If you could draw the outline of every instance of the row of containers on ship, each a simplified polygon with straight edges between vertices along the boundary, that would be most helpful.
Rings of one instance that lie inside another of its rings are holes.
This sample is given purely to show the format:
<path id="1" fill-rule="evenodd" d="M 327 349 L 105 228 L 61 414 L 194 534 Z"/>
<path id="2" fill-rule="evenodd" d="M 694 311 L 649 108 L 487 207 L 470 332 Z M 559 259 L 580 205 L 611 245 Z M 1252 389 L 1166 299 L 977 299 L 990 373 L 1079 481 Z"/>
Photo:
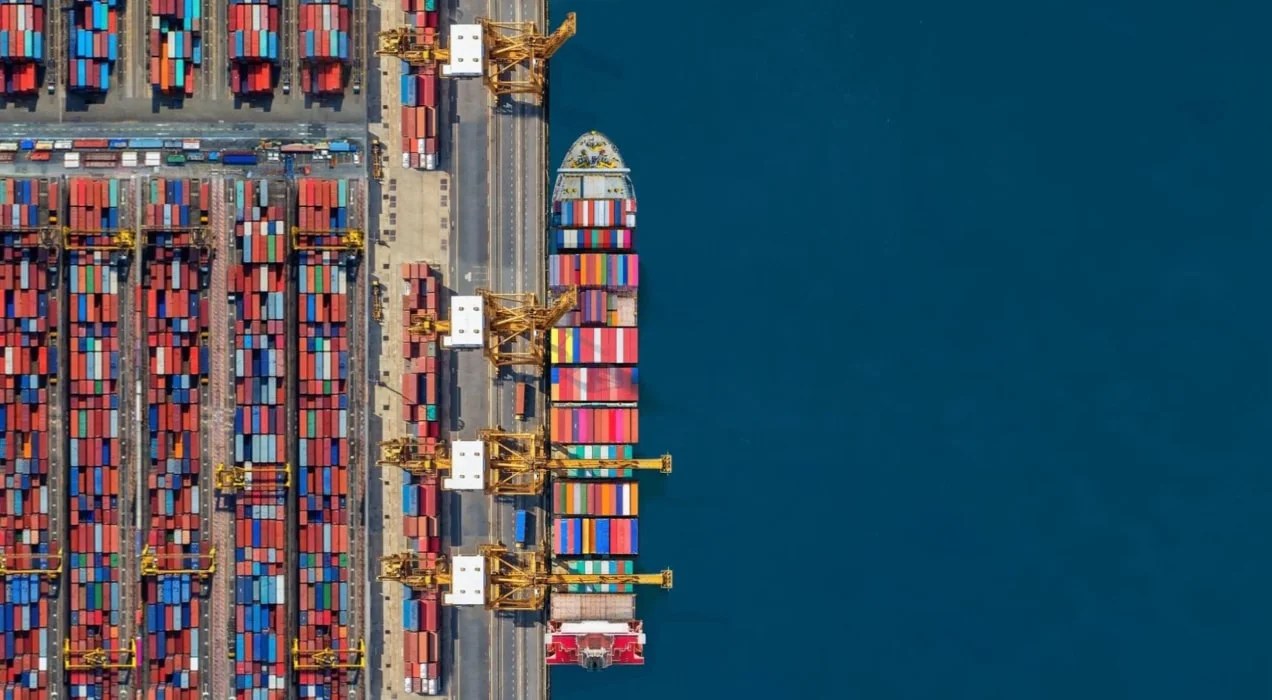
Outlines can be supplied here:
<path id="1" fill-rule="evenodd" d="M 436 315 L 439 307 L 438 280 L 426 263 L 407 263 L 400 267 L 400 276 L 405 288 L 402 318 L 403 330 L 403 375 L 402 382 L 403 418 L 407 435 L 422 440 L 426 452 L 434 448 L 441 431 L 437 391 L 438 376 L 437 336 L 406 331 L 420 314 Z M 440 649 L 439 598 L 436 591 L 420 591 L 403 587 L 402 626 L 405 636 L 401 659 L 404 666 L 404 692 L 417 694 L 440 692 Z M 434 559 L 441 550 L 439 512 L 439 485 L 436 476 L 415 475 L 404 472 L 402 489 L 403 519 L 402 527 L 407 543 L 407 550 Z"/>
<path id="2" fill-rule="evenodd" d="M 638 484 L 634 481 L 605 481 L 555 480 L 552 487 L 553 497 L 552 542 L 554 555 L 563 557 L 580 556 L 614 557 L 635 556 L 638 552 Z"/>

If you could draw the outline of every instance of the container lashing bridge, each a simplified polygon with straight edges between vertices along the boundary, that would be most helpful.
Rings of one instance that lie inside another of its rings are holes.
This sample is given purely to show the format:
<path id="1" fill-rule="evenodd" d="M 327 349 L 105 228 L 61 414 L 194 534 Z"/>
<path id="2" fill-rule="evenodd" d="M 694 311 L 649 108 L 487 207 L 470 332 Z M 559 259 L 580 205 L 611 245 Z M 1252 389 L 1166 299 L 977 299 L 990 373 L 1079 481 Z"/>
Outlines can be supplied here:
<path id="1" fill-rule="evenodd" d="M 546 442 L 541 432 L 514 433 L 496 429 L 479 430 L 478 440 L 455 441 L 450 450 L 440 446 L 435 454 L 426 454 L 417 438 L 404 437 L 382 442 L 379 464 L 399 467 L 417 476 L 446 472 L 448 476 L 442 480 L 442 488 L 452 490 L 483 490 L 494 495 L 534 495 L 542 493 L 549 473 L 581 469 L 654 470 L 667 474 L 672 472 L 672 458 L 669 454 L 653 459 L 572 459 L 550 454 L 545 448 Z"/>
<path id="2" fill-rule="evenodd" d="M 541 34 L 533 21 L 503 22 L 478 17 L 476 24 L 454 24 L 450 25 L 449 48 L 418 41 L 418 30 L 411 27 L 399 27 L 380 32 L 376 55 L 396 57 L 415 67 L 440 67 L 439 76 L 457 78 L 481 78 L 491 93 L 497 96 L 526 93 L 542 96 L 546 85 L 546 63 L 577 31 L 576 13 L 570 12 L 558 29 L 547 35 Z M 524 67 L 526 73 L 521 77 L 512 77 L 518 67 Z"/>
<path id="3" fill-rule="evenodd" d="M 541 366 L 545 364 L 547 335 L 555 324 L 578 304 L 578 291 L 576 287 L 568 287 L 562 291 L 550 305 L 540 305 L 534 293 L 502 294 L 479 288 L 475 296 L 457 296 L 451 298 L 450 320 L 441 320 L 429 315 L 417 315 L 407 329 L 409 333 L 435 333 L 443 335 L 443 346 L 459 349 L 481 348 L 495 367 L 528 366 Z"/>
<path id="4" fill-rule="evenodd" d="M 448 605 L 483 605 L 488 609 L 502 611 L 535 611 L 543 609 L 549 589 L 560 586 L 577 585 L 656 585 L 666 589 L 673 588 L 673 573 L 670 569 L 654 574 L 594 574 L 556 573 L 549 570 L 546 556 L 540 551 L 512 551 L 500 543 L 480 545 L 478 555 L 458 555 L 429 562 L 417 553 L 405 552 L 382 557 L 379 581 L 396 581 L 414 589 L 427 590 L 447 589 L 443 596 L 443 602 Z"/>

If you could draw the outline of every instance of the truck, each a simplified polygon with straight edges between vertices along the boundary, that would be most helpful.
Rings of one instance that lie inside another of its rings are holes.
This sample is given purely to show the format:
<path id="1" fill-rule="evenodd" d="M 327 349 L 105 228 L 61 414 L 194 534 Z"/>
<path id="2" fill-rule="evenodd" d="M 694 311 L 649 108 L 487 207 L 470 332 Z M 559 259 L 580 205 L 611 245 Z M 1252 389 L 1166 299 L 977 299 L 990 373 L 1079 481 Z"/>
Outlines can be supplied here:
<path id="1" fill-rule="evenodd" d="M 514 391 L 514 419 L 518 421 L 522 421 L 526 420 L 529 385 L 525 381 L 520 381 L 515 384 Z"/>
<path id="2" fill-rule="evenodd" d="M 529 513 L 525 510 L 519 509 L 515 511 L 514 526 L 514 536 L 515 544 L 518 549 L 522 549 L 526 546 L 528 539 Z"/>

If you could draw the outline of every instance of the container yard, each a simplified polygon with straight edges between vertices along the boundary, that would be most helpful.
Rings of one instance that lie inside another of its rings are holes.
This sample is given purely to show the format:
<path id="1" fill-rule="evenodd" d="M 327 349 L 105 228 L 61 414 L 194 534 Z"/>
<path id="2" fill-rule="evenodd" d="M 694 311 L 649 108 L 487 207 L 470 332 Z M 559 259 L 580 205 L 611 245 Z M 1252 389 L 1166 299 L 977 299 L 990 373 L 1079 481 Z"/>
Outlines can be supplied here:
<path id="1" fill-rule="evenodd" d="M 363 643 L 354 616 L 357 600 L 353 556 L 356 537 L 350 517 L 354 496 L 350 452 L 353 416 L 350 354 L 355 332 L 350 313 L 357 259 L 339 250 L 343 238 L 359 218 L 353 204 L 358 196 L 357 183 L 345 179 L 299 179 L 297 183 L 297 342 L 297 382 L 299 617 L 297 638 L 293 643 L 301 697 L 338 697 L 362 655 Z M 323 664 L 319 659 L 327 653 L 335 665 Z"/>
<path id="2" fill-rule="evenodd" d="M 213 567 L 214 553 L 208 541 L 201 475 L 209 467 L 203 462 L 202 398 L 207 381 L 208 349 L 206 343 L 210 301 L 203 292 L 210 251 L 198 233 L 207 223 L 211 183 L 201 180 L 155 178 L 142 184 L 143 255 L 137 304 L 143 320 L 147 362 L 142 376 L 146 410 L 147 475 L 148 499 L 142 502 L 144 522 L 148 523 L 142 556 L 143 649 L 144 671 L 142 681 L 151 695 L 176 700 L 193 700 L 200 697 L 202 643 L 207 632 L 203 619 L 208 574 Z"/>
<path id="3" fill-rule="evenodd" d="M 437 335 L 411 332 L 412 321 L 421 313 L 436 316 L 439 310 L 438 279 L 426 263 L 410 263 L 401 265 L 401 278 L 405 286 L 403 325 L 403 356 L 405 367 L 402 377 L 403 416 L 406 435 L 419 439 L 424 454 L 434 454 L 441 434 Z M 403 601 L 402 620 L 404 639 L 402 658 L 405 680 L 403 691 L 416 694 L 436 694 L 440 692 L 440 599 L 437 591 L 408 590 Z M 436 474 L 422 475 L 407 474 L 402 489 L 403 529 L 408 549 L 433 565 L 442 549 L 439 522 L 439 481 Z"/>
<path id="4" fill-rule="evenodd" d="M 69 61 L 67 65 L 67 86 L 71 91 L 106 93 L 111 89 L 111 79 L 119 53 L 121 14 L 121 3 L 117 0 L 72 0 L 68 30 L 68 41 Z"/>
<path id="5" fill-rule="evenodd" d="M 400 91 L 401 101 L 402 167 L 430 170 L 437 168 L 438 140 L 437 96 L 439 79 L 436 66 L 415 67 L 404 61 L 400 61 L 401 81 Z M 412 30 L 414 41 L 425 47 L 437 46 L 438 40 L 439 15 L 435 0 L 404 0 L 403 7 L 406 13 L 405 25 Z"/>
<path id="6" fill-rule="evenodd" d="M 128 363 L 120 362 L 124 352 L 132 347 L 128 252 L 113 252 L 124 229 L 132 223 L 133 184 L 130 180 L 74 177 L 67 180 L 68 200 L 67 272 L 69 288 L 67 303 L 68 376 L 66 421 L 69 443 L 67 585 L 69 615 L 64 654 L 71 697 L 113 697 L 119 692 L 118 684 L 127 680 L 124 670 L 135 666 L 137 650 L 130 614 L 138 609 L 134 595 L 136 573 L 130 553 L 133 533 L 130 519 L 123 516 L 123 506 L 133 500 L 131 485 L 123 467 L 132 456 L 128 427 L 134 419 L 120 393 L 132 378 Z"/>
<path id="7" fill-rule="evenodd" d="M 287 198 L 285 182 L 262 180 L 233 180 L 234 257 L 231 264 L 229 290 L 234 308 L 233 352 L 234 397 L 233 442 L 233 465 L 244 468 L 241 487 L 233 499 L 234 539 L 233 615 L 228 636 L 233 662 L 233 693 L 241 700 L 282 700 L 288 696 L 287 642 L 289 590 L 293 590 L 288 555 L 288 521 L 289 447 L 286 386 L 289 379 L 287 313 Z"/>
<path id="8" fill-rule="evenodd" d="M 48 696 L 58 677 L 51 661 L 61 634 L 51 625 L 50 610 L 53 605 L 54 570 L 62 570 L 62 543 L 57 540 L 52 529 L 60 483 L 50 465 L 52 442 L 58 438 L 51 430 L 61 409 L 57 380 L 61 368 L 55 339 L 61 317 L 57 292 L 57 262 L 40 240 L 37 228 L 56 223 L 61 184 L 56 180 L 0 179 L 0 298 L 4 303 L 0 329 L 4 360 L 0 374 L 0 453 L 6 466 L 0 503 L 0 549 L 10 570 L 32 572 L 9 575 L 0 585 L 0 694 L 15 700 L 34 700 Z"/>
<path id="9" fill-rule="evenodd" d="M 149 0 L 149 31 L 148 38 L 149 74 L 152 87 L 159 92 L 172 95 L 191 96 L 195 93 L 195 79 L 197 67 L 202 64 L 203 57 L 202 34 L 202 11 L 203 4 L 201 0 Z"/>
<path id="10" fill-rule="evenodd" d="M 279 34 L 281 23 L 279 0 L 230 0 L 227 8 L 228 24 L 228 54 L 230 62 L 230 90 L 236 95 L 249 95 L 273 92 L 279 57 Z"/>
<path id="11" fill-rule="evenodd" d="M 351 0 L 301 0 L 299 7 L 299 42 L 301 62 L 301 90 L 310 94 L 338 93 L 343 91 L 350 58 L 350 32 L 352 25 Z"/>
<path id="12" fill-rule="evenodd" d="M 547 269 L 549 290 L 577 288 L 579 302 L 549 334 L 550 391 L 549 432 L 551 443 L 573 458 L 630 459 L 639 440 L 637 310 L 638 257 L 634 250 L 636 202 L 628 173 L 616 149 L 605 137 L 594 133 L 582 136 L 572 145 L 558 174 L 553 197 L 549 255 Z M 638 484 L 627 469 L 574 470 L 553 480 L 551 542 L 554 567 L 572 573 L 631 573 L 638 550 Z M 644 663 L 644 625 L 637 619 L 634 593 L 619 583 L 575 587 L 552 595 L 545 649 L 547 664 L 600 668 Z"/>
<path id="13" fill-rule="evenodd" d="M 0 4 L 0 68 L 0 76 L 3 80 L 5 95 L 19 95 L 32 94 L 39 89 L 39 69 L 44 60 L 46 28 L 46 9 L 43 0 L 29 0 L 22 2 Z"/>

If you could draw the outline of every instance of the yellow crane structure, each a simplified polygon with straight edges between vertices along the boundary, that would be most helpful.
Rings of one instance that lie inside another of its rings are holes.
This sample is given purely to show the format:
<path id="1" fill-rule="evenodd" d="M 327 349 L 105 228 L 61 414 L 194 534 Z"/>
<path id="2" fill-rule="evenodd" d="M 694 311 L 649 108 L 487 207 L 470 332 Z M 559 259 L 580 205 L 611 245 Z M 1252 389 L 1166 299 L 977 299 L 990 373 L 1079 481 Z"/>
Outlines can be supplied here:
<path id="1" fill-rule="evenodd" d="M 549 570 L 546 557 L 538 551 L 512 551 L 501 544 L 487 544 L 479 546 L 479 556 L 484 562 L 484 603 L 486 608 L 501 611 L 536 611 L 543 608 L 549 590 L 555 587 L 571 585 L 658 585 L 665 589 L 673 588 L 673 573 L 670 569 L 654 574 L 585 574 L 557 573 Z M 452 587 L 458 577 L 444 558 L 432 567 L 416 553 L 405 552 L 385 556 L 381 558 L 382 572 L 377 578 L 381 582 L 396 581 L 414 589 L 430 590 Z"/>
<path id="2" fill-rule="evenodd" d="M 548 473 L 582 469 L 616 469 L 655 470 L 668 475 L 672 470 L 672 458 L 670 454 L 654 459 L 572 459 L 549 454 L 545 447 L 546 442 L 541 432 L 507 432 L 500 429 L 479 430 L 478 441 L 484 444 L 485 463 L 484 490 L 495 495 L 535 495 L 543 492 Z M 421 452 L 421 442 L 415 438 L 403 437 L 381 443 L 380 464 L 399 467 L 416 476 L 453 471 L 453 458 L 445 447 L 440 447 L 437 453 L 431 455 Z"/>
<path id="3" fill-rule="evenodd" d="M 546 340 L 550 329 L 578 303 L 578 291 L 576 287 L 568 287 L 562 291 L 550 306 L 541 306 L 534 293 L 496 293 L 486 289 L 476 289 L 476 295 L 482 298 L 485 341 L 484 353 L 496 367 L 513 366 L 544 366 L 546 357 Z M 422 314 L 415 317 L 405 332 L 425 334 L 450 334 L 453 327 L 451 321 L 439 319 L 432 315 Z"/>
<path id="4" fill-rule="evenodd" d="M 78 650 L 72 649 L 70 640 L 64 641 L 63 652 L 64 665 L 67 670 L 120 670 L 135 669 L 137 665 L 137 644 L 135 638 L 129 646 L 122 649 L 107 650 L 99 647 L 87 650 Z"/>
<path id="5" fill-rule="evenodd" d="M 64 247 L 68 250 L 107 251 L 132 251 L 136 245 L 135 231 L 127 229 L 81 230 L 64 227 L 63 232 Z M 86 243 L 80 237 L 92 238 L 111 237 L 111 241 L 104 243 Z"/>
<path id="6" fill-rule="evenodd" d="M 484 53 L 483 81 L 493 95 L 503 95 L 528 93 L 542 96 L 546 83 L 546 63 L 577 31 L 576 13 L 569 12 L 560 26 L 549 35 L 542 35 L 533 21 L 500 22 L 484 18 L 476 19 L 481 28 Z M 417 31 L 409 27 L 400 27 L 380 32 L 376 55 L 396 57 L 418 67 L 436 66 L 449 62 L 452 54 L 450 49 L 421 43 L 416 40 Z M 519 66 L 525 68 L 526 76 L 516 79 L 511 75 Z"/>
<path id="7" fill-rule="evenodd" d="M 33 575 L 42 577 L 51 582 L 59 579 L 63 570 L 63 551 L 60 547 L 56 554 L 7 554 L 0 551 L 0 577 Z"/>
<path id="8" fill-rule="evenodd" d="M 486 355 L 496 367 L 524 365 L 545 366 L 547 335 L 552 327 L 578 304 L 578 287 L 568 287 L 560 293 L 550 306 L 540 306 L 534 293 L 499 294 L 483 289 L 476 290 L 483 299 L 485 321 Z"/>
<path id="9" fill-rule="evenodd" d="M 576 13 L 569 12 L 560 26 L 548 36 L 540 35 L 533 21 L 509 22 L 498 22 L 479 17 L 478 22 L 483 27 L 483 38 L 486 51 L 485 82 L 490 91 L 496 95 L 527 93 L 542 95 L 546 84 L 546 63 L 577 31 Z M 504 77 L 518 66 L 524 66 L 529 75 L 520 81 Z"/>
<path id="10" fill-rule="evenodd" d="M 140 568 L 142 576 L 190 575 L 204 581 L 216 572 L 216 548 L 212 547 L 208 553 L 202 554 L 159 554 L 147 543 L 140 554 Z"/>
<path id="11" fill-rule="evenodd" d="M 291 468 L 289 463 L 280 468 L 246 467 L 218 464 L 214 469 L 214 486 L 218 491 L 233 493 L 252 491 L 281 491 L 291 488 Z"/>
<path id="12" fill-rule="evenodd" d="M 361 640 L 355 648 L 342 650 L 327 648 L 316 650 L 301 650 L 299 639 L 294 638 L 292 648 L 293 668 L 297 670 L 360 670 L 365 668 L 365 642 Z"/>
<path id="13" fill-rule="evenodd" d="M 306 230 L 299 227 L 292 227 L 292 250 L 303 251 L 337 251 L 360 252 L 364 249 L 364 241 L 363 232 L 359 229 L 337 229 L 321 231 L 315 230 Z M 336 243 L 315 243 L 309 240 L 310 237 L 322 237 L 327 238 L 336 237 L 340 240 Z"/>

